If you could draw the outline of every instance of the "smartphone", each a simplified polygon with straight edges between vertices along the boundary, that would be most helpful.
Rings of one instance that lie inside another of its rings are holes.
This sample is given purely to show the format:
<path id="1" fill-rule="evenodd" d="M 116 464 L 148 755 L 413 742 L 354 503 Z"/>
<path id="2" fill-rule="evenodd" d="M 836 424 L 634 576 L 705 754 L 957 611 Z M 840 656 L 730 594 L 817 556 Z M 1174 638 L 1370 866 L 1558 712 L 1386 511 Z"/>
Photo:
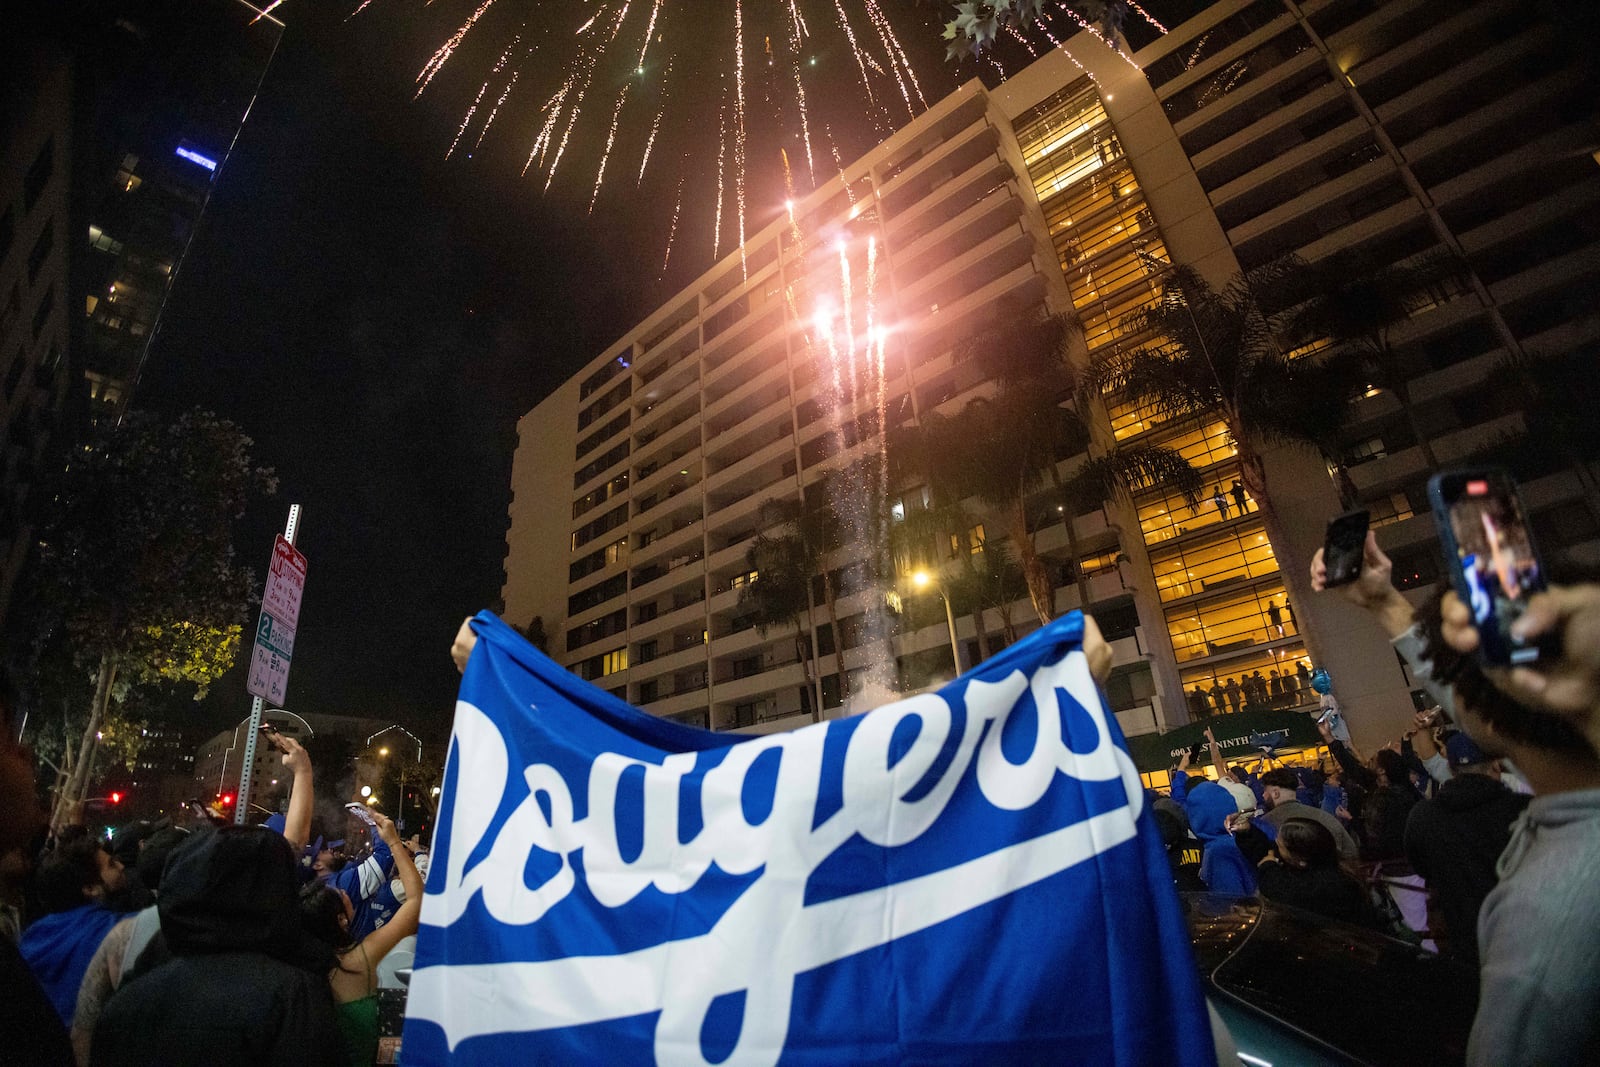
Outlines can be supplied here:
<path id="1" fill-rule="evenodd" d="M 1342 514 L 1329 522 L 1325 533 L 1324 561 L 1326 568 L 1325 585 L 1330 588 L 1351 583 L 1359 577 L 1364 554 L 1364 546 L 1369 525 L 1369 512 L 1363 509 Z"/>
<path id="2" fill-rule="evenodd" d="M 349 802 L 344 805 L 347 811 L 353 814 L 370 827 L 377 828 L 377 823 L 367 805 L 354 802 Z"/>
<path id="3" fill-rule="evenodd" d="M 1201 740 L 1194 743 L 1191 747 L 1189 753 L 1190 763 L 1194 764 L 1198 762 L 1208 746 L 1208 742 Z"/>
<path id="4" fill-rule="evenodd" d="M 1444 471 L 1429 479 L 1429 495 L 1451 579 L 1457 595 L 1469 606 L 1479 635 L 1479 659 L 1488 666 L 1532 664 L 1556 651 L 1549 640 L 1525 642 L 1511 636 L 1511 627 L 1524 612 L 1530 598 L 1546 588 L 1545 574 L 1513 478 L 1502 468 Z"/>

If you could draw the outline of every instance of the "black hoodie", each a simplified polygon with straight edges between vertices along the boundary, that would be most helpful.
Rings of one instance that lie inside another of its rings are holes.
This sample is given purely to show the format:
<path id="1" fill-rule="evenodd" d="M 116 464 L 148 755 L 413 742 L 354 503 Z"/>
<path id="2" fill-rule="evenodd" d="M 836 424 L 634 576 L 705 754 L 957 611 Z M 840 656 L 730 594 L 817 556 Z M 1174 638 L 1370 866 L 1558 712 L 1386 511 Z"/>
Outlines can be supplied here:
<path id="1" fill-rule="evenodd" d="M 342 1050 L 328 978 L 331 959 L 302 929 L 291 849 L 280 835 L 264 828 L 230 826 L 197 835 L 174 851 L 162 880 L 158 907 L 168 959 L 126 982 L 106 1005 L 95 1031 L 90 1063 L 96 1067 L 223 1064 L 230 1066 L 339 1063 Z"/>
<path id="2" fill-rule="evenodd" d="M 1485 898 L 1497 882 L 1496 865 L 1509 840 L 1511 826 L 1527 806 L 1531 798 L 1514 793 L 1495 779 L 1479 773 L 1458 774 L 1442 783 L 1435 798 L 1416 803 L 1406 823 L 1404 839 L 1406 855 L 1416 872 L 1425 879 L 1443 915 L 1447 936 L 1440 948 L 1476 968 L 1479 957 L 1477 941 L 1478 916 Z"/>

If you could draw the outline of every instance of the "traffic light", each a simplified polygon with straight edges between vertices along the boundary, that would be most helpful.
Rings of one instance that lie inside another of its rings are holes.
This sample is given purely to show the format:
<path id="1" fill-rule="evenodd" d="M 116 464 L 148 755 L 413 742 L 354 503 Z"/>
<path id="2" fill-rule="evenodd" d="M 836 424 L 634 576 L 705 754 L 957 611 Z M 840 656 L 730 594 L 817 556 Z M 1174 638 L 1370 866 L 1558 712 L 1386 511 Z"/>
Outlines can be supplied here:
<path id="1" fill-rule="evenodd" d="M 123 798 L 123 794 L 119 791 L 113 791 L 110 795 L 109 799 L 112 804 L 120 804 Z"/>
<path id="2" fill-rule="evenodd" d="M 234 795 L 231 793 L 224 793 L 221 797 L 221 802 L 224 807 L 231 807 L 234 802 Z"/>

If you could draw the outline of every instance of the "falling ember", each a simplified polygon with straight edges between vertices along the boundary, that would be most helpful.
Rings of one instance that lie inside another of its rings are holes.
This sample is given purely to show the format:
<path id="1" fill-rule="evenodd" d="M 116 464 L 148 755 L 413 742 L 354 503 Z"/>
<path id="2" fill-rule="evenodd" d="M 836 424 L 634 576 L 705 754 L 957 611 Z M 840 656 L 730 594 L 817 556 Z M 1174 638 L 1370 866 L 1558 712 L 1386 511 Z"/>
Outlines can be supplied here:
<path id="1" fill-rule="evenodd" d="M 664 276 L 671 254 L 673 243 L 676 233 L 682 205 L 683 178 L 680 176 L 669 232 L 666 243 L 666 248 L 660 275 Z"/>
<path id="2" fill-rule="evenodd" d="M 770 168 L 769 145 L 804 149 L 807 168 L 803 197 L 836 172 L 840 150 L 817 103 L 859 112 L 864 106 L 880 132 L 890 120 L 886 93 L 898 93 L 913 117 L 927 107 L 926 97 L 882 0 L 784 0 L 755 6 L 744 0 L 571 0 L 566 4 L 520 0 L 428 0 L 416 6 L 433 16 L 453 5 L 463 5 L 416 76 L 416 96 L 456 78 L 467 56 L 496 60 L 474 85 L 449 88 L 466 105 L 445 141 L 445 156 L 455 158 L 465 146 L 485 147 L 491 126 L 503 138 L 511 127 L 530 140 L 521 172 L 543 171 L 542 189 L 551 191 L 560 166 L 583 169 L 593 214 L 606 178 L 636 167 L 636 184 L 642 186 L 651 168 L 675 167 L 683 188 L 704 189 L 710 184 L 711 152 L 687 146 L 685 138 L 717 137 L 716 211 L 693 215 L 698 226 L 714 214 L 713 255 L 721 257 L 724 237 L 738 242 L 742 258 L 763 182 L 778 175 L 758 173 L 751 153 L 759 151 L 764 171 Z M 665 90 L 673 59 L 657 77 L 663 47 L 682 62 L 692 55 L 696 66 L 668 100 Z M 841 85 L 841 70 L 816 69 L 820 57 L 847 47 L 860 79 Z M 529 95 L 522 113 L 532 112 L 531 126 L 509 120 L 512 92 Z M 535 11 L 546 34 L 537 57 L 526 33 Z M 747 81 L 755 63 L 766 68 L 758 93 Z M 352 19 L 375 0 L 348 0 Z M 484 55 L 483 38 L 503 32 L 491 55 Z M 601 96 L 614 103 L 608 123 L 597 104 Z M 726 235 L 721 231 L 731 212 L 737 216 Z M 675 162 L 664 160 L 669 143 Z M 797 179 L 785 173 L 786 189 Z M 449 65 L 450 78 L 436 81 Z M 854 24 L 865 17 L 871 29 Z"/>
<path id="3" fill-rule="evenodd" d="M 597 201 L 604 175 L 607 162 L 614 144 L 618 125 L 628 89 L 629 84 L 625 83 L 616 104 L 605 148 L 596 176 L 588 212 L 591 214 Z"/>
<path id="4" fill-rule="evenodd" d="M 493 6 L 496 0 L 485 0 L 468 19 L 434 54 L 424 66 L 417 79 L 419 83 L 415 96 L 419 97 L 432 81 L 480 18 Z"/>

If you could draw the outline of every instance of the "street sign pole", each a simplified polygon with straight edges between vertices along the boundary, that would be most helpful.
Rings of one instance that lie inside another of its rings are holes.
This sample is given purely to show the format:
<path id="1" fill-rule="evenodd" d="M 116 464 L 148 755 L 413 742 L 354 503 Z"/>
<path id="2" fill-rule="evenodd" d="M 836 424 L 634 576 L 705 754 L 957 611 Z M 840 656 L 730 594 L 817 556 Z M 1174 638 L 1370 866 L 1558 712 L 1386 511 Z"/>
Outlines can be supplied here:
<path id="1" fill-rule="evenodd" d="M 236 797 L 234 819 L 235 825 L 245 825 L 252 786 L 253 771 L 264 708 L 263 696 L 257 695 L 252 698 L 251 710 L 240 775 L 240 782 Z M 301 512 L 301 505 L 293 503 L 290 507 L 283 538 L 292 546 L 296 543 Z"/>

